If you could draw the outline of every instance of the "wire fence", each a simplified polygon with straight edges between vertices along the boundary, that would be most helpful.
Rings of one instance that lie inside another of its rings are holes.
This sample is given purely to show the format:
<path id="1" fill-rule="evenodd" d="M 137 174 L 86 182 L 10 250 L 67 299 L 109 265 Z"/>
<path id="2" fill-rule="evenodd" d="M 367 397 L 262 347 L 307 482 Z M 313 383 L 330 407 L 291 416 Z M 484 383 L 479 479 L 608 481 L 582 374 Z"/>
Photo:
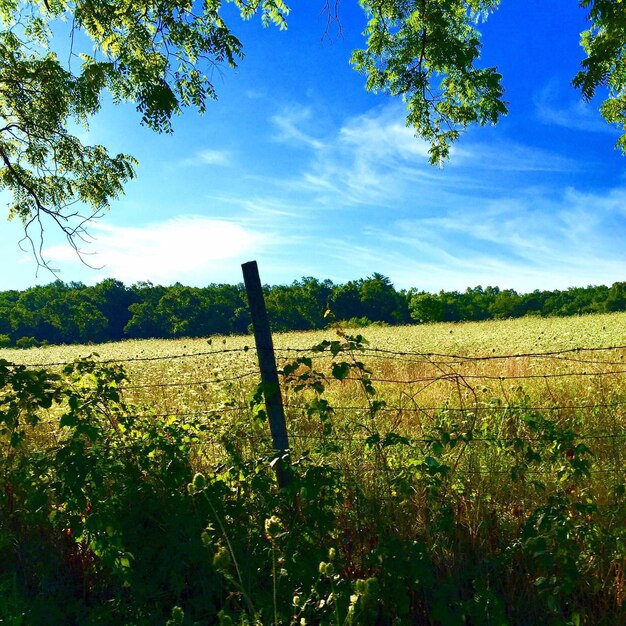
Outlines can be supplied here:
<path id="1" fill-rule="evenodd" d="M 561 379 L 589 378 L 594 379 L 620 378 L 626 374 L 626 345 L 606 347 L 580 347 L 548 352 L 500 354 L 496 355 L 468 355 L 399 351 L 367 347 L 349 355 L 366 362 L 371 382 L 407 387 L 424 383 L 470 381 L 504 382 L 526 380 L 554 381 Z M 181 380 L 142 380 L 143 376 L 135 370 L 132 382 L 125 385 L 125 389 L 155 389 L 165 387 L 187 388 L 241 381 L 258 377 L 255 350 L 245 347 L 156 356 L 138 356 L 122 358 L 89 357 L 99 363 L 126 366 L 137 363 L 149 365 L 170 363 L 190 359 L 194 361 L 187 370 L 183 370 Z M 313 361 L 346 360 L 346 354 L 334 355 L 329 352 L 316 352 L 310 349 L 282 347 L 274 349 L 282 363 L 305 356 Z M 190 378 L 190 372 L 205 371 L 218 364 L 225 355 L 239 357 L 238 361 L 227 376 L 213 371 L 211 377 Z M 574 409 L 621 406 L 620 402 L 606 403 L 594 402 L 556 406 L 536 406 L 535 410 Z M 35 363 L 7 363 L 7 367 L 52 368 L 70 366 L 76 361 L 55 361 Z M 494 371 L 468 371 L 466 367 L 497 362 L 504 362 Z M 613 354 L 617 358 L 582 359 L 569 356 L 582 353 Z M 390 369 L 403 376 L 386 376 L 380 371 L 388 371 L 390 367 L 377 367 L 391 361 L 395 366 Z M 409 376 L 416 366 L 434 371 L 422 376 Z M 546 368 L 539 365 L 550 360 L 559 363 L 557 370 L 554 362 Z M 360 377 L 349 376 L 344 380 L 358 382 Z M 575 365 L 594 366 L 614 366 L 598 368 L 588 367 L 581 369 Z M 424 407 L 418 410 L 431 410 L 443 407 Z M 352 406 L 338 407 L 339 410 L 352 410 Z M 394 408 L 411 411 L 407 406 Z M 247 361 L 240 358 L 245 355 Z"/>
<path id="2" fill-rule="evenodd" d="M 557 360 L 599 364 L 626 364 L 626 344 L 602 347 L 578 347 L 541 352 L 526 352 L 480 355 L 467 355 L 448 353 L 409 351 L 400 351 L 368 346 L 361 347 L 355 352 L 361 355 L 406 362 L 452 363 L 457 362 L 479 362 L 528 358 L 533 359 L 553 359 Z M 166 355 L 139 356 L 112 358 L 93 357 L 99 362 L 123 364 L 137 362 L 171 361 L 189 358 L 210 357 L 218 357 L 228 354 L 254 354 L 256 349 L 246 345 L 240 347 L 215 349 Z M 315 359 L 334 358 L 331 351 L 320 351 L 315 348 L 287 347 L 275 347 L 274 352 L 292 357 L 309 356 Z M 75 360 L 43 361 L 36 363 L 8 363 L 7 365 L 15 367 L 23 366 L 31 368 L 38 368 L 64 366 L 73 364 Z M 572 354 L 597 353 L 606 354 L 617 353 L 618 358 L 613 360 L 597 359 L 579 359 L 568 356 Z"/>
<path id="3" fill-rule="evenodd" d="M 389 465 L 396 470 L 412 468 L 417 452 L 424 455 L 437 444 L 437 436 L 447 436 L 448 457 L 454 457 L 460 448 L 477 450 L 475 455 L 466 453 L 462 468 L 466 474 L 506 475 L 512 468 L 500 466 L 507 457 L 500 450 L 518 446 L 554 446 L 556 429 L 574 446 L 584 443 L 594 450 L 589 474 L 613 474 L 618 480 L 624 480 L 624 442 L 626 438 L 626 345 L 603 347 L 579 347 L 557 351 L 478 355 L 401 351 L 369 347 L 334 354 L 328 350 L 282 347 L 276 349 L 280 371 L 288 364 L 306 359 L 324 389 L 323 395 L 305 383 L 298 393 L 284 376 L 282 390 L 292 453 L 296 455 L 312 448 L 321 448 L 331 442 L 350 449 L 352 462 L 357 458 L 360 471 L 380 469 L 380 459 L 371 466 L 373 449 L 384 450 Z M 135 417 L 174 418 L 182 421 L 211 422 L 200 447 L 212 464 L 223 460 L 224 441 L 229 440 L 252 457 L 272 448 L 268 430 L 258 419 L 260 406 L 250 400 L 259 380 L 255 350 L 246 346 L 166 355 L 98 359 L 99 363 L 132 367 L 129 379 L 119 387 Z M 321 397 L 328 401 L 327 418 L 332 425 L 331 434 L 312 401 Z M 339 379 L 332 376 L 332 363 L 351 363 L 350 374 Z M 533 431 L 529 423 L 548 419 L 553 431 Z M 58 368 L 72 365 L 68 362 L 26 364 L 28 368 Z M 401 439 L 402 445 L 381 445 L 390 432 Z M 364 379 L 377 390 L 375 395 L 363 390 Z M 530 472 L 545 473 L 542 468 L 533 468 Z M 488 455 L 479 446 L 491 448 Z"/>

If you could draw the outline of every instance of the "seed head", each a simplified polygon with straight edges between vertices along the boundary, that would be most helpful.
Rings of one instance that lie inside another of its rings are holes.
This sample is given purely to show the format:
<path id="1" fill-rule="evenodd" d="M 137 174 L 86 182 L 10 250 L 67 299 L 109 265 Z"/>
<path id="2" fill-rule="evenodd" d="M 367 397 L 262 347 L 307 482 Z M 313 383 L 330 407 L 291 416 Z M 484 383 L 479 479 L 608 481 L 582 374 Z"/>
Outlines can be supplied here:
<path id="1" fill-rule="evenodd" d="M 205 476 L 201 473 L 196 473 L 193 478 L 192 482 L 194 491 L 199 491 L 203 490 L 206 486 L 206 480 Z"/>
<path id="2" fill-rule="evenodd" d="M 214 556 L 213 561 L 213 565 L 216 570 L 226 570 L 230 566 L 231 560 L 229 551 L 222 545 L 218 550 Z"/>
<path id="3" fill-rule="evenodd" d="M 265 520 L 265 535 L 268 540 L 274 541 L 281 536 L 284 532 L 284 528 L 282 522 L 279 517 L 274 515 Z"/>

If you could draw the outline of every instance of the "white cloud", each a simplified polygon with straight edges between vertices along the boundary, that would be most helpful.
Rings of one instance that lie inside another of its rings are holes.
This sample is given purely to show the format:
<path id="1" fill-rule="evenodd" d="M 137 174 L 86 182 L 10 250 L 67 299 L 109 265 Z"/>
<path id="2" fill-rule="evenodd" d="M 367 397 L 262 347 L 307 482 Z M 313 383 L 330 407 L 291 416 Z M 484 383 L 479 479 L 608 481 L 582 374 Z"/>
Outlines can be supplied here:
<path id="1" fill-rule="evenodd" d="M 497 172 L 546 172 L 569 172 L 582 169 L 580 165 L 572 158 L 531 146 L 526 146 L 517 142 L 505 141 L 500 141 L 485 143 L 465 143 L 465 151 L 458 157 L 452 156 L 450 166 L 455 167 L 460 166 L 476 168 L 478 166 L 485 170 Z"/>
<path id="2" fill-rule="evenodd" d="M 599 112 L 597 103 L 586 103 L 582 99 L 574 100 L 570 95 L 565 103 L 559 102 L 559 94 L 555 83 L 550 83 L 541 90 L 535 98 L 535 109 L 537 117 L 544 124 L 558 126 L 577 131 L 606 133 L 617 134 L 617 130 L 605 122 Z"/>
<path id="3" fill-rule="evenodd" d="M 312 137 L 301 130 L 312 115 L 310 110 L 289 116 L 288 123 L 280 120 L 281 128 L 289 127 L 282 135 L 314 147 L 309 162 L 297 177 L 281 182 L 282 188 L 309 194 L 317 206 L 356 206 L 364 204 L 386 205 L 402 192 L 407 177 L 436 177 L 437 173 L 427 162 L 427 145 L 422 141 L 415 138 L 412 131 L 404 126 L 401 107 L 395 106 L 378 108 L 366 114 L 350 118 L 338 129 L 323 138 Z"/>
<path id="4" fill-rule="evenodd" d="M 204 282 L 211 282 L 211 277 L 226 262 L 236 267 L 238 260 L 248 260 L 264 246 L 265 236 L 251 230 L 236 222 L 199 216 L 182 216 L 162 222 L 149 224 L 140 228 L 105 225 L 100 222 L 89 227 L 94 238 L 93 247 L 96 252 L 85 259 L 88 263 L 95 266 L 105 266 L 106 273 L 128 283 L 145 280 L 162 283 L 197 281 L 203 274 L 206 278 Z M 52 261 L 77 262 L 76 256 L 73 250 L 67 246 L 55 246 L 44 250 L 44 256 Z M 95 279 L 100 280 L 104 277 L 100 275 Z"/>
<path id="5" fill-rule="evenodd" d="M 194 156 L 187 158 L 182 161 L 182 164 L 186 166 L 201 166 L 205 165 L 222 166 L 229 166 L 232 162 L 232 158 L 230 153 L 226 151 L 214 150 L 210 149 L 206 149 L 197 152 Z"/>
<path id="6" fill-rule="evenodd" d="M 404 112 L 400 106 L 395 105 L 376 109 L 366 114 L 357 116 L 348 120 L 340 130 L 338 136 L 339 143 L 352 149 L 360 154 L 390 163 L 398 159 L 426 161 L 428 157 L 428 144 L 423 140 L 416 137 L 414 131 L 404 124 Z"/>
<path id="7" fill-rule="evenodd" d="M 232 209 L 245 214 L 246 223 L 260 229 L 270 223 L 281 237 L 272 240 L 263 259 L 270 281 L 289 282 L 300 275 L 316 275 L 340 281 L 381 271 L 401 287 L 418 286 L 429 289 L 460 289 L 481 283 L 526 290 L 612 282 L 626 275 L 626 265 L 620 236 L 626 229 L 626 187 L 587 193 L 565 185 L 577 182 L 582 163 L 569 156 L 506 140 L 500 133 L 498 141 L 483 140 L 482 130 L 469 134 L 443 170 L 429 166 L 427 145 L 404 126 L 402 105 L 391 104 L 345 120 L 335 131 L 310 135 L 312 111 L 306 108 L 285 118 L 283 140 L 308 148 L 308 159 L 299 159 L 300 171 L 290 178 L 264 179 L 256 197 L 232 198 Z"/>
<path id="8" fill-rule="evenodd" d="M 280 187 L 310 195 L 317 206 L 343 206 L 353 207 L 369 205 L 382 209 L 395 209 L 413 197 L 419 199 L 423 206 L 441 205 L 447 201 L 458 200 L 460 196 L 484 192 L 492 196 L 500 185 L 507 192 L 511 185 L 504 178 L 524 173 L 560 173 L 578 170 L 580 165 L 571 158 L 540 149 L 502 140 L 495 142 L 470 142 L 467 136 L 461 140 L 461 146 L 452 146 L 451 158 L 443 170 L 432 166 L 428 160 L 428 143 L 414 135 L 414 130 L 405 126 L 405 111 L 401 104 L 395 102 L 347 119 L 334 133 L 321 138 L 315 138 L 305 134 L 301 127 L 307 125 L 312 112 L 305 108 L 306 114 L 289 116 L 289 138 L 298 138 L 313 149 L 308 163 L 295 178 L 280 181 Z"/>
<path id="9" fill-rule="evenodd" d="M 302 107 L 293 106 L 286 107 L 278 114 L 272 116 L 271 120 L 278 131 L 274 138 L 277 141 L 298 145 L 302 145 L 319 150 L 325 147 L 324 143 L 301 128 L 312 119 L 311 110 L 307 107 Z"/>
<path id="10" fill-rule="evenodd" d="M 443 208 L 441 216 L 398 220 L 365 231 L 366 236 L 388 252 L 387 261 L 379 266 L 382 273 L 386 272 L 401 286 L 419 286 L 430 290 L 447 289 L 460 289 L 477 284 L 510 287 L 523 291 L 544 288 L 550 289 L 593 284 L 610 284 L 626 276 L 626 258 L 623 253 L 622 234 L 626 228 L 626 216 L 623 211 L 626 200 L 626 187 L 606 193 L 583 194 L 573 189 L 565 189 L 558 198 L 551 199 L 512 190 L 509 198 L 504 197 L 483 204 L 470 202 L 461 206 Z"/>
<path id="11" fill-rule="evenodd" d="M 351 244 L 345 241 L 337 241 L 332 250 L 334 257 L 333 266 L 341 272 L 340 279 L 348 279 L 378 271 L 390 277 L 398 289 L 414 287 L 434 292 L 445 290 L 460 290 L 481 284 L 515 289 L 521 292 L 529 292 L 535 289 L 563 289 L 573 286 L 585 286 L 591 284 L 610 284 L 626 276 L 626 259 L 620 256 L 595 250 L 593 254 L 576 256 L 576 250 L 568 250 L 568 241 L 556 242 L 548 255 L 539 245 L 531 255 L 532 242 L 521 257 L 506 239 L 498 246 L 464 234 L 461 238 L 454 232 L 447 231 L 438 225 L 430 225 L 418 220 L 412 223 L 394 223 L 385 228 L 369 229 L 363 233 L 359 242 Z"/>
<path id="12" fill-rule="evenodd" d="M 583 193 L 580 163 L 572 158 L 510 141 L 485 129 L 466 136 L 443 171 L 428 164 L 427 145 L 405 127 L 402 105 L 392 104 L 347 119 L 332 131 L 313 130 L 314 110 L 295 107 L 272 119 L 285 150 L 295 147 L 293 176 L 270 179 L 253 171 L 254 184 L 244 189 L 235 185 L 210 197 L 211 205 L 226 210 L 233 220 L 188 216 L 140 228 L 113 227 L 92 229 L 98 240 L 92 246 L 99 254 L 87 259 L 95 265 L 106 264 L 106 271 L 126 282 L 149 279 L 155 282 L 201 284 L 215 280 L 240 281 L 239 262 L 257 257 L 265 281 L 288 283 L 306 274 L 342 281 L 379 271 L 391 277 L 398 288 L 414 286 L 431 290 L 460 289 L 479 284 L 514 288 L 522 291 L 614 282 L 626 276 L 626 261 L 622 249 L 622 235 L 626 230 L 626 186 Z M 71 261 L 73 253 L 66 247 L 45 251 L 50 259 Z M 588 162 L 589 181 L 595 172 Z"/>

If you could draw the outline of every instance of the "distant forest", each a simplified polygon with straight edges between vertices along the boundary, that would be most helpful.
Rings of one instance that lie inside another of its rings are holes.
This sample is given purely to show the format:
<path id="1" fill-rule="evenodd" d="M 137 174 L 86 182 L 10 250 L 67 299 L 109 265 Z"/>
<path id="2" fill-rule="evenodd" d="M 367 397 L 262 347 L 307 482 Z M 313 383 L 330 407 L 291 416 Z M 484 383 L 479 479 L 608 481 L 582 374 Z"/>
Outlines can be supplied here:
<path id="1" fill-rule="evenodd" d="M 250 323 L 244 285 L 213 284 L 202 288 L 189 287 L 178 284 L 166 287 L 143 282 L 127 287 L 120 281 L 107 279 L 94 286 L 59 281 L 21 291 L 0 291 L 0 347 L 28 347 L 46 344 L 95 343 L 131 338 L 174 338 L 247 333 Z M 535 291 L 525 294 L 493 287 L 474 287 L 463 292 L 444 291 L 434 294 L 414 289 L 397 291 L 386 276 L 375 274 L 367 278 L 341 284 L 305 277 L 289 285 L 265 286 L 268 314 L 275 331 L 319 329 L 333 325 L 364 326 L 374 323 L 391 325 L 418 323 L 472 321 L 527 316 L 565 316 L 626 310 L 626 282 L 615 283 L 611 286 L 593 286 L 556 291 Z"/>

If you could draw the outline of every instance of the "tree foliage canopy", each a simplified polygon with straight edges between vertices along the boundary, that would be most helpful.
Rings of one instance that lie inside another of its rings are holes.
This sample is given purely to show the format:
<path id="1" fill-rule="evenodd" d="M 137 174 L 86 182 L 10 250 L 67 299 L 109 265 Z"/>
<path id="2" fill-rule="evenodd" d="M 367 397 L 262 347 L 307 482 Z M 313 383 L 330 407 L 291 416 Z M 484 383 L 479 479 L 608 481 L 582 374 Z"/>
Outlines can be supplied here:
<path id="1" fill-rule="evenodd" d="M 407 124 L 414 127 L 417 133 L 430 142 L 431 162 L 436 163 L 448 157 L 450 145 L 467 125 L 496 123 L 499 117 L 507 112 L 500 75 L 495 68 L 481 68 L 476 66 L 481 49 L 480 33 L 473 25 L 498 6 L 499 0 L 443 0 L 435 2 L 427 0 L 400 1 L 396 0 L 367 0 L 363 4 L 370 17 L 366 32 L 367 47 L 354 53 L 352 59 L 353 65 L 367 75 L 367 89 L 403 97 L 408 108 Z"/>
<path id="2" fill-rule="evenodd" d="M 145 125 L 159 132 L 171 132 L 171 117 L 189 105 L 203 112 L 208 101 L 217 95 L 210 77 L 214 65 L 235 66 L 243 56 L 243 46 L 223 18 L 227 11 L 221 0 L 113 0 L 0 0 L 0 175 L 0 189 L 10 193 L 9 216 L 21 219 L 40 263 L 42 250 L 28 234 L 31 226 L 43 233 L 43 217 L 48 216 L 64 231 L 74 248 L 81 240 L 87 220 L 102 213 L 134 175 L 135 160 L 127 154 L 110 155 L 105 146 L 84 146 L 74 128 L 88 126 L 89 118 L 100 109 L 104 91 L 108 91 L 116 103 L 133 101 Z M 480 66 L 481 39 L 478 25 L 499 6 L 500 0 L 360 0 L 369 20 L 365 33 L 366 45 L 351 56 L 354 67 L 366 75 L 366 88 L 404 98 L 407 108 L 407 124 L 430 143 L 430 160 L 439 164 L 449 156 L 450 146 L 469 124 L 494 124 L 507 110 L 501 76 L 495 67 Z M 626 129 L 626 4 L 619 0 L 579 0 L 581 7 L 589 12 L 589 28 L 580 37 L 586 56 L 573 83 L 588 101 L 601 89 L 607 96 L 600 110 L 606 121 Z M 230 0 L 244 20 L 258 16 L 264 24 L 285 28 L 289 9 L 282 0 Z M 70 45 L 67 58 L 60 57 L 62 45 Z M 626 152 L 626 133 L 617 142 Z"/>
<path id="3" fill-rule="evenodd" d="M 7 189 L 12 197 L 8 216 L 21 219 L 27 230 L 35 224 L 43 234 L 42 218 L 47 215 L 61 227 L 75 249 L 85 233 L 84 224 L 107 209 L 111 200 L 120 195 L 126 182 L 134 176 L 135 159 L 125 154 L 110 155 L 104 146 L 85 146 L 72 129 L 77 125 L 87 128 L 90 117 L 99 110 L 105 89 L 116 103 L 132 101 L 142 116 L 142 123 L 157 131 L 171 132 L 171 118 L 187 105 L 204 112 L 207 100 L 217 96 L 207 74 L 214 64 L 234 65 L 242 55 L 242 46 L 220 16 L 221 2 L 210 0 L 200 4 L 185 0 L 104 2 L 100 0 L 0 0 L 0 14 L 4 29 L 0 33 L 0 189 Z M 288 10 L 281 0 L 235 1 L 245 19 L 259 13 L 264 22 L 284 26 Z M 60 58 L 52 34 L 68 33 L 70 48 L 68 60 Z M 93 44 L 88 54 L 77 45 L 86 38 Z M 30 239 L 39 262 L 43 262 L 40 248 Z"/>
<path id="4" fill-rule="evenodd" d="M 117 280 L 107 279 L 94 286 L 57 281 L 25 290 L 0 292 L 0 347 L 28 347 L 49 343 L 89 343 L 144 338 L 206 337 L 211 335 L 246 334 L 251 322 L 244 285 L 214 284 L 201 288 L 177 284 L 167 287 L 144 282 L 127 287 Z M 307 276 L 289 285 L 265 286 L 267 311 L 275 332 L 324 329 L 332 325 L 355 328 L 376 324 L 393 325 L 415 323 L 474 321 L 532 316 L 567 316 L 596 313 L 626 311 L 626 282 L 617 282 L 610 286 L 590 286 L 551 291 L 537 290 L 522 295 L 513 290 L 479 286 L 462 291 L 441 291 L 435 294 L 414 289 L 397 291 L 388 278 L 379 273 L 341 285 Z"/>

